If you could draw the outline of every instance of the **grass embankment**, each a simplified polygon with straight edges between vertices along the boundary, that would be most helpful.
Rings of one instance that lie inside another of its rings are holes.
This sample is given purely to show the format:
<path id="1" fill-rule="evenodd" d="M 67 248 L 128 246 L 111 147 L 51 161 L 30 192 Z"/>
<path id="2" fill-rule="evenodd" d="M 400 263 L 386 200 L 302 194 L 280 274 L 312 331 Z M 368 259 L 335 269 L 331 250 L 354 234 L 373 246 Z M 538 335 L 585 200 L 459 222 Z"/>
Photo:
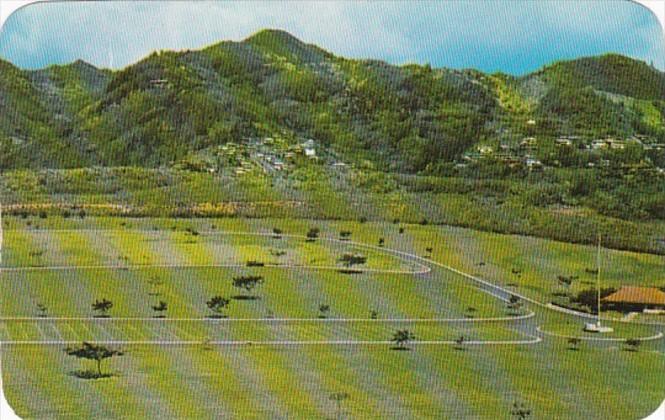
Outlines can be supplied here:
<path id="1" fill-rule="evenodd" d="M 39 172 L 20 170 L 0 174 L 0 193 L 5 213 L 30 219 L 39 216 L 64 216 L 77 218 L 83 215 L 135 217 L 207 217 L 296 218 L 357 221 L 366 220 L 389 222 L 396 219 L 409 224 L 422 223 L 457 226 L 492 232 L 535 236 L 574 243 L 593 244 L 599 231 L 604 235 L 607 246 L 611 248 L 665 254 L 665 224 L 657 216 L 625 214 L 622 219 L 612 212 L 591 208 L 575 201 L 547 204 L 548 193 L 570 182 L 549 180 L 543 184 L 517 179 L 468 179 L 460 177 L 404 176 L 360 169 L 338 172 L 323 165 L 308 163 L 285 177 L 272 177 L 260 172 L 251 172 L 241 176 L 192 172 L 169 168 L 152 169 L 125 167 L 43 171 Z M 43 224 L 44 220 L 36 219 L 30 223 Z M 603 200 L 599 198 L 586 200 L 595 203 Z"/>

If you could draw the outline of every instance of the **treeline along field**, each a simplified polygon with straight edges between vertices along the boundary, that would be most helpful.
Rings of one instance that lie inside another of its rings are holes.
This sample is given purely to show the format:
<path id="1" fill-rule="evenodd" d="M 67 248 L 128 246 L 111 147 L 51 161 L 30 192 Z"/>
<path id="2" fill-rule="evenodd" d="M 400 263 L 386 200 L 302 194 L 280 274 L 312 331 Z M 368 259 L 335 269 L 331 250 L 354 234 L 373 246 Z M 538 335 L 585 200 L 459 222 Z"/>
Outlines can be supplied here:
<path id="1" fill-rule="evenodd" d="M 71 170 L 11 171 L 0 175 L 4 212 L 18 217 L 17 222 L 38 225 L 47 223 L 45 218 L 79 218 L 89 216 L 146 217 L 193 217 L 292 218 L 323 220 L 375 221 L 459 226 L 486 231 L 527 235 L 577 243 L 593 244 L 601 233 L 607 247 L 661 254 L 665 252 L 665 224 L 659 214 L 649 217 L 607 214 L 593 197 L 576 195 L 566 173 L 558 184 L 552 180 L 482 179 L 387 174 L 370 170 L 349 169 L 342 175 L 333 173 L 323 164 L 305 163 L 296 170 L 297 178 L 281 175 L 272 177 L 258 171 L 236 176 L 229 174 L 211 174 L 171 168 L 91 168 Z M 638 200 L 647 193 L 636 190 L 624 206 L 639 206 Z M 600 187 L 590 186 L 597 196 L 612 197 Z"/>

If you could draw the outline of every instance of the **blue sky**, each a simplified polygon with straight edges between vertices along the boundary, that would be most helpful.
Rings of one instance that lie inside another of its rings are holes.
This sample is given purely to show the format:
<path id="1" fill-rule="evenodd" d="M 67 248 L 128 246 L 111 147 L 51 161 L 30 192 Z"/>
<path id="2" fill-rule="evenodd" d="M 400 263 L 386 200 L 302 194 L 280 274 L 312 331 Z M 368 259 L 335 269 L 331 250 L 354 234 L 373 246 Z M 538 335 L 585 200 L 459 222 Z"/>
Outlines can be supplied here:
<path id="1" fill-rule="evenodd" d="M 157 49 L 196 49 L 221 40 L 240 40 L 265 27 L 287 30 L 304 41 L 316 44 L 336 54 L 354 58 L 377 58 L 396 64 L 429 63 L 435 67 L 474 68 L 490 72 L 500 71 L 521 75 L 557 60 L 613 52 L 652 62 L 660 69 L 665 69 L 665 48 L 662 29 L 651 12 L 639 5 L 626 1 L 542 1 L 477 1 L 401 2 L 247 2 L 124 2 L 42 3 L 23 8 L 9 18 L 0 33 L 0 56 L 23 68 L 38 68 L 82 59 L 101 67 L 120 68 L 135 62 Z"/>

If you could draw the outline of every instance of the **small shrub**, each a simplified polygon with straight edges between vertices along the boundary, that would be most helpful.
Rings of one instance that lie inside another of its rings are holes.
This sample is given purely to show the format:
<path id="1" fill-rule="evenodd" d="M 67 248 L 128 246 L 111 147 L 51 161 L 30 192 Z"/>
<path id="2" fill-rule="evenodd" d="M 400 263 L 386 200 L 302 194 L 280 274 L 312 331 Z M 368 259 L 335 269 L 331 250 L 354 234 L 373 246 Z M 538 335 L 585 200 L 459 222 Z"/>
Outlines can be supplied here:
<path id="1" fill-rule="evenodd" d="M 626 350 L 628 351 L 637 352 L 639 347 L 642 343 L 642 341 L 638 339 L 633 338 L 625 340 L 625 343 L 627 347 Z"/>

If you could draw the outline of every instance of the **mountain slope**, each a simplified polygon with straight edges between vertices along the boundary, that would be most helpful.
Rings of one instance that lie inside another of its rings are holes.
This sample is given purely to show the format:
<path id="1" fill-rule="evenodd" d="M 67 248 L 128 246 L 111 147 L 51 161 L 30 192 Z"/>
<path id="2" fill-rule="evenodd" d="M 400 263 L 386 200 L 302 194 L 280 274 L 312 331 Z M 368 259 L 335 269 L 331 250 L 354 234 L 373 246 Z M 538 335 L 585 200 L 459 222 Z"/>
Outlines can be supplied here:
<path id="1" fill-rule="evenodd" d="M 155 53 L 119 72 L 102 71 L 82 62 L 30 72 L 22 71 L 5 62 L 0 62 L 0 112 L 0 146 L 0 167 L 63 167 L 101 165 L 158 166 L 173 163 L 190 153 L 244 138 L 280 134 L 294 142 L 310 137 L 349 160 L 369 160 L 383 169 L 405 172 L 419 172 L 453 160 L 478 142 L 529 135 L 553 136 L 562 134 L 630 136 L 637 133 L 665 137 L 665 74 L 630 58 L 612 55 L 561 62 L 521 78 L 410 65 L 397 67 L 380 61 L 343 59 L 280 30 L 263 30 L 241 42 L 222 42 L 198 51 Z M 539 122 L 536 128 L 526 126 L 531 118 Z"/>
<path id="2" fill-rule="evenodd" d="M 647 100 L 665 100 L 665 78 L 663 73 L 648 65 L 626 57 L 614 54 L 602 55 L 604 56 L 583 58 L 571 61 L 559 62 L 536 73 L 551 80 L 554 84 L 580 88 L 590 87 L 596 90 Z"/>
<path id="3" fill-rule="evenodd" d="M 72 142 L 73 138 L 71 124 L 66 115 L 56 111 L 56 103 L 64 90 L 55 86 L 49 89 L 44 86 L 40 78 L 29 72 L 24 72 L 5 62 L 0 62 L 0 165 L 5 167 L 42 166 L 49 167 L 64 167 L 79 166 L 85 162 Z"/>
<path id="4" fill-rule="evenodd" d="M 537 99 L 536 113 L 542 120 L 546 120 L 557 132 L 604 136 L 626 136 L 634 134 L 646 134 L 661 138 L 665 130 L 665 124 L 646 121 L 656 113 L 655 118 L 665 121 L 665 74 L 646 64 L 614 53 L 597 57 L 588 57 L 570 61 L 558 62 L 520 80 L 523 90 L 533 99 Z M 645 116 L 645 106 L 652 114 Z"/>

